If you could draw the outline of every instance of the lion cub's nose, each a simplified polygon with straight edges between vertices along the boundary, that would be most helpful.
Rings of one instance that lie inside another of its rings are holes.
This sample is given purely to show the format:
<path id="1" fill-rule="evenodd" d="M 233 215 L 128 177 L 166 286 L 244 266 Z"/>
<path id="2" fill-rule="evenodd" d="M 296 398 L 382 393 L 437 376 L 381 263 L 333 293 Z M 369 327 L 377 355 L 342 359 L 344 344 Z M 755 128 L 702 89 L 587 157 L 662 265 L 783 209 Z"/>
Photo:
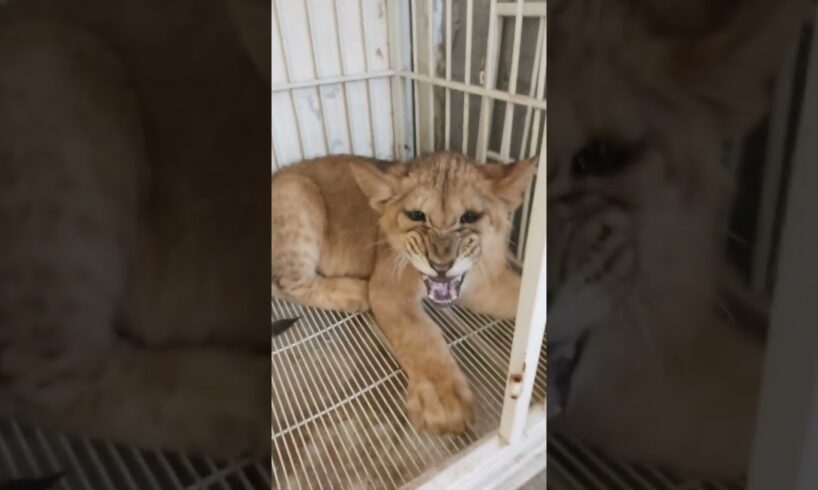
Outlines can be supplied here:
<path id="1" fill-rule="evenodd" d="M 442 275 L 446 273 L 453 265 L 455 261 L 449 261 L 445 263 L 438 263 L 433 261 L 429 261 L 431 266 L 438 274 Z"/>

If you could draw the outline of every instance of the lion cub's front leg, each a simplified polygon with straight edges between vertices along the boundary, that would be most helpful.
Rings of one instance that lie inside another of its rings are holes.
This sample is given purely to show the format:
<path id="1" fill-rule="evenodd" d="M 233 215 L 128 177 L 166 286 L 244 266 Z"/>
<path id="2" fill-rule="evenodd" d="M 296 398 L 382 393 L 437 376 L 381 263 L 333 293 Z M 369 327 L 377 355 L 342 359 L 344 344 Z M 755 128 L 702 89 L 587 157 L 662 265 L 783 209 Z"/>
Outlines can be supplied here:
<path id="1" fill-rule="evenodd" d="M 419 281 L 408 281 L 407 277 L 402 281 L 386 277 L 377 268 L 370 285 L 370 304 L 378 324 L 390 343 L 391 349 L 408 376 L 408 383 L 406 404 L 410 419 L 415 426 L 434 433 L 451 433 L 464 431 L 473 417 L 473 396 L 467 380 L 451 355 L 440 330 L 423 311 L 419 299 Z M 407 271 L 401 275 L 406 276 L 411 274 Z"/>

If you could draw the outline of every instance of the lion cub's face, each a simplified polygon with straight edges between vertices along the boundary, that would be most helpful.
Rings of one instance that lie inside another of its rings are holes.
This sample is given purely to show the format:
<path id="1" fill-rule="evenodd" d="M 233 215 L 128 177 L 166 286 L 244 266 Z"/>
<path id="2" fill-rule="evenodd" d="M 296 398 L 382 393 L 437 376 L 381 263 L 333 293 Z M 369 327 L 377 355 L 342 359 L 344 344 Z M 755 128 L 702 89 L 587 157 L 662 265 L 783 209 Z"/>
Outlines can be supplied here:
<path id="1" fill-rule="evenodd" d="M 481 274 L 492 274 L 505 263 L 507 238 L 510 228 L 510 213 L 521 204 L 524 192 L 533 176 L 534 162 L 529 160 L 508 165 L 490 164 L 479 166 L 462 155 L 437 153 L 406 164 L 396 164 L 384 169 L 369 165 L 353 166 L 355 178 L 374 209 L 381 214 L 379 224 L 387 242 L 395 252 L 395 270 L 409 264 L 421 274 L 428 298 L 439 305 L 449 305 L 458 299 L 464 278 L 474 267 Z"/>
<path id="2" fill-rule="evenodd" d="M 735 8 L 698 0 L 683 2 L 614 0 L 597 4 L 598 9 L 587 9 L 587 2 L 552 1 L 549 16 L 548 135 L 549 289 L 557 305 L 557 288 L 578 299 L 569 322 L 555 321 L 560 316 L 550 312 L 549 340 L 578 336 L 566 325 L 577 325 L 592 308 L 606 321 L 621 316 L 628 325 L 644 322 L 645 329 L 686 330 L 694 311 L 709 311 L 722 265 L 723 213 L 731 197 L 729 174 L 721 161 L 724 141 L 735 140 L 757 123 L 768 101 L 769 84 L 778 67 L 783 49 L 796 38 L 790 33 L 799 22 L 797 2 L 760 2 L 739 0 Z"/>

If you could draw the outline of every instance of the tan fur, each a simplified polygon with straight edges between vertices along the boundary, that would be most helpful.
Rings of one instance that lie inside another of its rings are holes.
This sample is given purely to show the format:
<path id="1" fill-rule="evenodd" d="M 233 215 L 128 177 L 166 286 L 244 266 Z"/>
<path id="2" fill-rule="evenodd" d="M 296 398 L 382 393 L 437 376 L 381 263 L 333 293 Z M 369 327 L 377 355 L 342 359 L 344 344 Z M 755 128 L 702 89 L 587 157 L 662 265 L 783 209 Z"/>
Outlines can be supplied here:
<path id="1" fill-rule="evenodd" d="M 720 161 L 723 140 L 740 135 L 756 122 L 767 103 L 767 89 L 785 49 L 791 47 L 803 7 L 798 1 L 743 0 L 720 9 L 721 2 L 644 1 L 556 2 L 549 17 L 549 198 L 552 303 L 547 334 L 549 342 L 561 342 L 587 332 L 589 337 L 573 382 L 562 429 L 619 457 L 660 464 L 702 476 L 735 477 L 745 472 L 753 432 L 763 350 L 761 345 L 723 315 L 721 299 L 725 265 L 722 258 L 723 214 L 730 197 L 728 176 Z M 638 155 L 623 170 L 606 177 L 573 177 L 570 170 L 573 154 L 591 139 L 602 136 L 640 147 Z"/>
<path id="2" fill-rule="evenodd" d="M 4 413 L 50 427 L 129 443 L 229 457 L 263 453 L 269 449 L 269 356 L 250 354 L 250 350 L 269 348 L 267 189 L 269 150 L 269 87 L 240 40 L 250 43 L 253 36 L 241 36 L 224 3 L 214 0 L 57 0 L 19 1 L 0 8 L 0 279 L 0 403 Z"/>
<path id="3" fill-rule="evenodd" d="M 439 328 L 423 312 L 420 302 L 425 290 L 420 274 L 434 274 L 433 265 L 446 263 L 449 271 L 466 272 L 458 303 L 478 312 L 510 319 L 515 313 L 520 280 L 506 265 L 510 213 L 520 205 L 524 191 L 533 175 L 533 160 L 506 166 L 494 165 L 478 166 L 459 154 L 439 153 L 408 163 L 380 167 L 374 161 L 352 156 L 336 156 L 307 161 L 279 170 L 272 179 L 272 272 L 274 293 L 308 305 L 354 312 L 371 308 L 394 353 L 408 377 L 407 409 L 413 424 L 433 432 L 458 432 L 464 430 L 472 414 L 472 395 L 467 382 L 447 348 Z M 482 214 L 475 224 L 460 224 L 458 220 L 468 209 Z M 405 212 L 419 209 L 427 215 L 425 224 L 410 220 Z"/>

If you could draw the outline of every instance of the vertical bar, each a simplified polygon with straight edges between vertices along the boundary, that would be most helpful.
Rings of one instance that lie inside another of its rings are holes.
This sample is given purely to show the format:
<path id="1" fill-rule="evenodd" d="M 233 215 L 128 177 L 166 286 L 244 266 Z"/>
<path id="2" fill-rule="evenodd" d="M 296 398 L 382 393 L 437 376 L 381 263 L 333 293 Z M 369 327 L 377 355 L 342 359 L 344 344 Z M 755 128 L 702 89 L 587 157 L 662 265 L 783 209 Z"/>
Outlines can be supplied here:
<path id="1" fill-rule="evenodd" d="M 797 64 L 797 50 L 789 56 L 780 73 L 775 86 L 773 109 L 770 114 L 769 133 L 765 157 L 762 181 L 763 185 L 753 253 L 753 263 L 751 271 L 751 284 L 756 291 L 764 292 L 767 287 L 770 272 L 769 268 L 774 237 L 774 229 L 786 152 L 786 145 L 795 71 Z"/>
<path id="2" fill-rule="evenodd" d="M 543 38 L 539 69 L 537 93 L 537 98 L 543 100 L 545 93 L 547 57 L 547 35 L 543 37 Z M 537 136 L 539 133 L 541 119 L 544 115 L 542 110 L 536 110 L 534 117 L 534 127 L 532 130 L 532 137 L 530 145 L 530 152 L 532 155 L 537 147 Z M 543 125 L 545 125 L 545 121 L 543 119 Z M 546 30 L 547 28 L 547 20 L 546 23 Z"/>
<path id="3" fill-rule="evenodd" d="M 547 199 L 546 192 L 547 173 L 546 164 L 546 140 L 545 135 L 542 140 L 538 162 L 537 176 L 533 199 L 532 221 L 537 224 L 528 234 L 524 264 L 507 380 L 499 433 L 500 437 L 507 443 L 513 443 L 521 437 L 526 422 L 545 330 L 547 313 L 547 305 L 545 299 L 547 295 L 546 224 Z"/>
<path id="4" fill-rule="evenodd" d="M 530 77 L 531 83 L 528 96 L 533 98 L 538 84 L 537 76 L 538 72 L 544 33 L 544 22 L 542 18 L 538 18 L 538 33 L 537 37 L 534 57 Z M 531 135 L 531 122 L 532 108 L 526 105 L 523 127 L 523 135 L 521 139 L 520 148 L 518 158 L 524 158 L 527 156 L 532 156 L 530 152 L 526 152 L 526 143 Z"/>
<path id="5" fill-rule="evenodd" d="M 525 256 L 521 292 L 509 371 L 509 380 L 513 374 L 522 374 L 521 387 L 508 382 L 501 423 L 500 434 L 503 439 L 510 442 L 519 437 L 524 426 L 543 338 L 546 314 L 544 301 L 537 301 L 546 297 L 546 199 L 546 134 L 544 121 L 539 148 L 537 182 L 540 186 L 535 186 L 530 221 L 538 224 L 532 231 L 528 226 L 528 190 L 523 209 L 523 222 L 520 233 L 524 238 L 518 248 L 518 256 Z M 545 85 L 547 52 L 546 39 L 544 34 L 546 23 L 542 17 L 539 28 L 537 52 L 534 59 L 539 71 L 535 85 L 538 99 L 543 100 L 545 95 Z M 536 110 L 529 154 L 534 154 L 539 135 L 541 110 Z M 520 391 L 516 398 L 511 396 L 519 387 Z M 522 6 L 518 3 L 518 16 Z"/>
<path id="6" fill-rule="evenodd" d="M 341 59 L 338 26 L 335 22 L 334 7 L 334 0 L 307 0 L 309 24 L 315 55 L 316 72 L 318 75 L 317 82 L 330 78 L 343 78 L 343 69 Z M 319 83 L 321 95 L 324 124 L 328 137 L 328 153 L 350 153 L 352 146 L 347 110 L 346 84 L 339 82 L 331 84 Z"/>
<path id="7" fill-rule="evenodd" d="M 304 0 L 303 5 L 304 10 L 307 21 L 306 25 L 309 39 L 311 60 L 314 77 L 319 79 L 324 75 L 319 71 L 316 43 L 314 37 L 313 20 L 310 14 L 309 1 Z M 324 130 L 323 134 L 325 146 L 327 153 L 331 153 L 329 134 L 329 128 L 327 125 L 327 119 L 323 105 L 323 94 L 321 85 L 316 87 L 319 112 L 323 124 Z"/>
<path id="8" fill-rule="evenodd" d="M 371 149 L 371 156 L 376 158 L 376 140 L 373 117 L 372 97 L 371 94 L 372 88 L 370 80 L 365 80 L 368 114 Z M 364 72 L 369 72 L 369 56 L 367 48 L 367 39 L 365 23 L 362 4 L 362 0 L 357 0 L 359 17 L 360 32 L 363 48 L 363 54 Z"/>
<path id="9" fill-rule="evenodd" d="M 525 193 L 521 210 L 521 222 L 517 238 L 517 251 L 516 256 L 518 260 L 522 260 L 526 249 L 526 244 L 530 221 L 531 199 L 533 188 L 533 186 L 529 186 Z M 538 139 L 538 135 L 533 133 L 531 135 L 533 141 Z"/>
<path id="10" fill-rule="evenodd" d="M 281 0 L 274 2 L 278 13 L 276 17 L 278 21 L 277 28 L 285 56 L 285 66 L 289 81 L 299 81 L 315 79 L 315 71 L 308 61 L 304 63 L 296 62 L 292 58 L 297 55 L 306 60 L 310 60 L 308 24 L 303 6 L 295 3 L 286 3 Z M 296 118 L 299 124 L 299 137 L 302 142 L 303 153 L 305 157 L 317 156 L 325 153 L 324 143 L 325 139 L 323 123 L 319 115 L 312 110 L 313 104 L 319 96 L 318 91 L 313 87 L 307 88 L 295 89 L 291 92 L 295 97 Z M 293 16 L 283 23 L 282 15 Z"/>
<path id="11" fill-rule="evenodd" d="M 271 171 L 274 172 L 279 169 L 279 167 L 276 149 L 277 147 L 275 131 L 272 131 L 271 138 Z"/>
<path id="12" fill-rule="evenodd" d="M 416 114 L 413 109 L 415 98 L 415 94 L 411 81 L 407 79 L 402 79 L 405 97 L 404 102 L 404 106 L 406 109 L 406 149 L 410 158 L 414 158 L 420 151 L 414 144 L 415 139 L 414 134 Z M 400 24 L 404 30 L 402 34 L 400 47 L 403 58 L 403 69 L 410 72 L 413 68 L 411 34 L 411 7 L 408 1 L 398 0 L 400 18 L 405 21 Z"/>
<path id="13" fill-rule="evenodd" d="M 360 33 L 362 29 L 359 24 L 362 20 L 359 7 L 358 0 L 335 0 L 334 14 L 339 38 L 340 53 L 345 75 L 366 72 L 365 48 L 363 44 L 364 40 Z M 373 145 L 369 85 L 366 80 L 346 83 L 347 88 L 350 98 L 347 109 L 353 128 L 353 152 L 357 154 L 370 154 Z"/>
<path id="14" fill-rule="evenodd" d="M 391 92 L 392 120 L 394 136 L 393 151 L 393 158 L 397 160 L 406 160 L 409 156 L 406 151 L 408 143 L 405 123 L 407 115 L 404 96 L 404 82 L 399 75 L 392 75 L 391 80 Z M 402 37 L 401 19 L 396 2 L 402 0 L 387 0 L 386 4 L 387 10 L 387 32 L 389 43 L 389 67 L 397 71 L 405 68 L 401 47 L 405 41 Z"/>
<path id="15" fill-rule="evenodd" d="M 497 14 L 496 9 L 497 0 L 490 0 L 489 27 L 484 73 L 484 89 L 492 89 L 496 83 L 496 66 L 498 58 L 498 33 L 500 21 Z M 476 155 L 476 160 L 481 163 L 485 163 L 488 144 L 488 135 L 490 124 L 490 112 L 494 100 L 486 96 L 481 96 L 481 104 L 478 128 Z"/>
<path id="16" fill-rule="evenodd" d="M 539 46 L 540 50 L 537 83 L 537 99 L 544 100 L 545 96 L 546 80 L 547 54 L 547 20 L 544 16 L 541 20 L 541 27 L 543 27 L 543 35 Z M 540 120 L 543 119 L 542 139 L 543 143 L 540 147 L 545 149 L 546 129 L 545 111 L 540 110 L 536 110 L 534 116 L 534 127 L 532 128 L 529 154 L 533 155 L 537 147 L 540 130 Z M 523 239 L 521 241 L 522 247 L 518 247 L 518 252 L 521 258 L 526 251 L 527 243 L 529 217 L 527 212 L 528 208 L 528 195 L 530 189 L 528 189 L 524 203 L 524 212 L 525 224 L 519 229 Z"/>
<path id="17" fill-rule="evenodd" d="M 520 51 L 521 36 L 522 26 L 523 0 L 516 0 L 516 11 L 514 29 L 511 72 L 508 90 L 510 94 L 514 95 L 517 91 Z M 511 132 L 513 128 L 513 121 L 514 103 L 507 102 L 502 134 L 500 154 L 503 158 L 509 158 L 511 137 Z"/>
<path id="18" fill-rule="evenodd" d="M 285 63 L 285 80 L 288 82 L 292 81 L 292 78 L 288 52 L 281 29 L 277 6 L 277 2 L 272 2 L 271 7 L 272 15 L 275 29 L 278 35 L 278 43 L 281 49 L 282 57 Z M 292 90 L 288 90 L 287 92 L 292 112 L 296 121 L 296 132 L 298 136 L 297 140 L 300 157 L 301 159 L 305 158 L 301 128 L 302 128 L 301 122 L 298 116 L 298 111 L 293 96 Z"/>
<path id="19" fill-rule="evenodd" d="M 446 80 L 451 82 L 451 69 L 452 31 L 452 0 L 446 0 L 446 9 L 445 13 L 446 21 L 445 32 L 446 38 L 446 51 L 445 60 Z M 447 87 L 445 90 L 445 96 L 444 148 L 448 152 L 451 147 L 450 141 L 451 121 L 451 90 Z"/>
<path id="20" fill-rule="evenodd" d="M 337 0 L 332 0 L 333 6 L 333 18 L 335 25 L 337 57 L 340 62 L 340 75 L 347 75 L 347 64 L 344 56 L 344 52 L 341 48 L 342 45 L 341 38 L 339 18 L 337 14 L 338 10 Z M 354 153 L 355 143 L 353 136 L 353 131 L 352 122 L 350 118 L 348 83 L 344 82 L 341 84 L 344 96 L 344 112 L 346 121 L 347 135 L 349 143 L 350 153 Z"/>
<path id="21" fill-rule="evenodd" d="M 818 328 L 818 302 L 814 301 L 818 285 L 818 261 L 811 259 L 818 248 L 818 229 L 815 225 L 815 211 L 818 207 L 818 197 L 813 188 L 818 179 L 818 169 L 813 158 L 818 151 L 818 86 L 818 36 L 812 35 L 807 75 L 786 206 L 787 211 L 781 241 L 781 250 L 766 353 L 759 414 L 748 482 L 750 490 L 775 489 L 805 490 L 818 488 L 818 417 Z"/>
<path id="22" fill-rule="evenodd" d="M 414 0 L 412 4 L 413 10 L 411 19 L 414 23 L 413 34 L 413 73 L 421 75 L 427 80 L 431 77 L 435 77 L 434 33 L 433 29 L 434 25 L 434 0 Z M 417 153 L 427 153 L 435 150 L 434 99 L 434 84 L 424 81 L 414 80 L 415 92 L 415 113 L 417 148 Z"/>
<path id="23" fill-rule="evenodd" d="M 435 44 L 434 33 L 435 29 L 433 0 L 427 0 L 428 24 L 428 75 L 433 78 L 436 76 L 435 61 Z M 428 111 L 430 140 L 430 147 L 433 152 L 436 148 L 435 142 L 436 132 L 436 128 L 434 112 L 434 92 L 435 88 L 433 84 L 428 84 Z"/>
<path id="24" fill-rule="evenodd" d="M 410 12 L 412 39 L 412 71 L 419 74 L 419 69 L 417 68 L 418 62 L 417 43 L 418 45 L 417 32 L 417 0 L 410 0 Z M 414 93 L 414 109 L 415 131 L 415 153 L 418 157 L 422 152 L 420 136 L 419 97 L 420 99 L 419 86 L 419 81 L 413 81 Z"/>
<path id="25" fill-rule="evenodd" d="M 466 37 L 465 54 L 464 83 L 469 85 L 471 82 L 472 33 L 473 17 L 473 0 L 467 0 L 466 15 Z M 463 97 L 462 148 L 463 154 L 468 154 L 469 138 L 469 134 L 470 128 L 469 124 L 470 108 L 470 95 L 464 91 Z"/>
<path id="26" fill-rule="evenodd" d="M 388 52 L 389 48 L 388 18 L 386 12 L 386 0 L 363 0 L 363 19 L 367 42 L 365 48 L 368 55 L 368 67 L 369 73 L 387 71 L 390 67 Z M 387 159 L 392 158 L 393 146 L 393 116 L 389 102 L 391 98 L 391 87 L 389 79 L 381 78 L 372 78 L 370 83 L 372 99 L 375 103 L 371 105 L 374 129 L 374 145 L 376 158 Z"/>

